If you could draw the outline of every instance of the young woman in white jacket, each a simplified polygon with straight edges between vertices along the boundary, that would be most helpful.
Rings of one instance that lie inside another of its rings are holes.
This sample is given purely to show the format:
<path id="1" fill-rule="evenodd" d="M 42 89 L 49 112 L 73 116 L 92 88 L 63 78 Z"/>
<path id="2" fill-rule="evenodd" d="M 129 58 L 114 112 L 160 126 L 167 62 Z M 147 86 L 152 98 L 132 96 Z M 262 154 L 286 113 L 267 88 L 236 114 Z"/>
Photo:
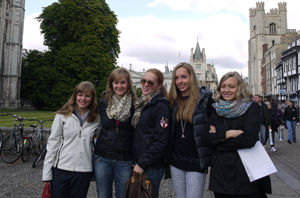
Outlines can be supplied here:
<path id="1" fill-rule="evenodd" d="M 100 123 L 100 119 L 97 110 L 97 103 L 95 87 L 92 83 L 85 81 L 77 85 L 73 92 L 73 94 L 66 104 L 61 109 L 57 111 L 51 130 L 51 133 L 47 145 L 47 154 L 44 162 L 43 175 L 43 182 L 51 182 L 51 197 L 58 198 L 66 198 L 70 197 L 74 198 L 78 197 L 79 198 L 86 197 L 92 175 L 92 148 L 95 132 Z"/>

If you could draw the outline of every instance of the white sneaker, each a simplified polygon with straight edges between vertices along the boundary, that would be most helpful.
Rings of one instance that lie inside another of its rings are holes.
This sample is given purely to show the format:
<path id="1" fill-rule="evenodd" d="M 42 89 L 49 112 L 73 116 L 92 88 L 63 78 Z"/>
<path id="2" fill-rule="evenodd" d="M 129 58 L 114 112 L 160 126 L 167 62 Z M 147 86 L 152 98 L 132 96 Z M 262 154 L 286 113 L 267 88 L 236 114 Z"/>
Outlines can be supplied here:
<path id="1" fill-rule="evenodd" d="M 282 138 L 280 138 L 279 141 L 282 141 Z"/>
<path id="2" fill-rule="evenodd" d="M 271 151 L 273 152 L 277 152 L 278 151 L 274 148 L 276 147 L 271 147 Z"/>

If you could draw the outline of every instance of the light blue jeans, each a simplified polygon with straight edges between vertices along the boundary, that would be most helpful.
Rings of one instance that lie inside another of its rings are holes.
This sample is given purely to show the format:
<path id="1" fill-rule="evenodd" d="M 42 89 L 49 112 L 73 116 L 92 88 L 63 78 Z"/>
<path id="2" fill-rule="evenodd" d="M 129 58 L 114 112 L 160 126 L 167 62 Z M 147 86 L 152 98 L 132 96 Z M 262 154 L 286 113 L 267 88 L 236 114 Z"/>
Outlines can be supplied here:
<path id="1" fill-rule="evenodd" d="M 112 198 L 112 189 L 113 181 L 115 182 L 116 196 L 116 198 L 123 198 L 125 194 L 125 184 L 131 177 L 132 176 L 131 165 L 134 161 L 127 161 L 115 160 L 104 158 L 94 154 L 93 160 L 94 166 L 94 171 L 97 189 L 98 194 L 98 198 Z"/>
<path id="2" fill-rule="evenodd" d="M 293 138 L 293 143 L 294 142 L 296 142 L 296 126 L 297 122 L 296 120 L 292 121 L 286 120 L 286 122 L 288 129 L 288 140 L 290 141 L 292 140 L 291 138 Z M 291 136 L 292 134 L 292 137 Z"/>
<path id="3" fill-rule="evenodd" d="M 202 198 L 204 190 L 206 178 L 206 174 L 204 173 L 197 172 L 187 171 L 180 169 L 177 168 L 173 166 L 170 166 L 173 186 L 175 192 L 176 198 Z"/>
<path id="4" fill-rule="evenodd" d="M 165 170 L 163 169 L 157 169 L 149 167 L 150 168 L 145 169 L 144 172 L 153 183 L 155 187 L 156 194 L 156 198 L 159 198 L 159 193 L 160 183 L 162 179 L 165 172 Z"/>

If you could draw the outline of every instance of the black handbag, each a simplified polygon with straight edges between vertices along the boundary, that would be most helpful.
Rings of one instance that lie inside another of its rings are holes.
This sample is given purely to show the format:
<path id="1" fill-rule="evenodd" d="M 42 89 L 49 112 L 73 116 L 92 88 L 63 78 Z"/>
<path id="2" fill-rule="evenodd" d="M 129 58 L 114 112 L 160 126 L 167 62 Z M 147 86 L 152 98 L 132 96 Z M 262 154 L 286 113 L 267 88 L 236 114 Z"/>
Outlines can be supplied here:
<path id="1" fill-rule="evenodd" d="M 128 180 L 125 185 L 125 194 L 124 198 L 156 198 L 155 187 L 153 183 L 144 172 L 142 175 L 137 174 L 133 171 L 134 167 L 134 165 L 131 165 L 133 175 L 132 175 L 131 179 Z"/>

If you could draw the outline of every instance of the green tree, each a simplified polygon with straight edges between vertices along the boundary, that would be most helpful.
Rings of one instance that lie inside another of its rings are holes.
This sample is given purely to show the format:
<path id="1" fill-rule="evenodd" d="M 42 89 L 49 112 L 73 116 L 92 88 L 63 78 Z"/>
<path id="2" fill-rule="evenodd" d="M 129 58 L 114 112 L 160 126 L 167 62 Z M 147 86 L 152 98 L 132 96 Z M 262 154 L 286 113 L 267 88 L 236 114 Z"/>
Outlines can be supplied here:
<path id="1" fill-rule="evenodd" d="M 41 32 L 44 36 L 44 44 L 49 47 L 49 51 L 44 53 L 36 51 L 32 53 L 32 57 L 28 59 L 26 67 L 30 68 L 30 78 L 36 86 L 35 93 L 26 95 L 36 102 L 40 108 L 58 109 L 67 101 L 76 85 L 82 81 L 91 81 L 95 86 L 99 96 L 105 88 L 108 76 L 115 66 L 120 50 L 118 38 L 120 33 L 116 27 L 118 21 L 116 15 L 110 9 L 105 0 L 59 0 L 59 2 L 54 3 L 44 8 L 42 13 L 37 18 L 41 25 Z M 41 82 L 47 91 L 44 94 L 38 93 L 41 88 Z M 39 58 L 43 56 L 43 62 L 42 59 L 35 61 L 33 57 Z M 29 87 L 29 85 L 23 89 L 25 93 Z"/>

